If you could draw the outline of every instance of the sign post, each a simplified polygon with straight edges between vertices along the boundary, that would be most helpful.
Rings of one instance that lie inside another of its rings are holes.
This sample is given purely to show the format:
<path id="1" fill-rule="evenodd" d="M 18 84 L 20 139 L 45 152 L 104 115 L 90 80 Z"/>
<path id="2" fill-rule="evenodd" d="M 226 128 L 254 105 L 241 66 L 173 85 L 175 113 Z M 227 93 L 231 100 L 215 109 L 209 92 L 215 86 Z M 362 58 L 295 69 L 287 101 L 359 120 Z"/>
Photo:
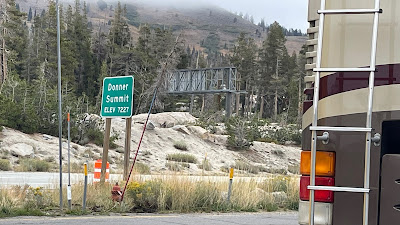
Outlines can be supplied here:
<path id="1" fill-rule="evenodd" d="M 230 201 L 232 190 L 233 177 L 234 173 L 234 169 L 232 168 L 230 168 L 229 179 L 230 177 L 229 184 L 228 193 L 227 202 L 230 203 Z"/>
<path id="2" fill-rule="evenodd" d="M 71 202 L 72 198 L 71 193 L 71 187 L 70 166 L 70 113 L 67 114 L 68 128 L 68 180 L 67 193 L 67 197 L 69 210 L 71 210 Z"/>
<path id="3" fill-rule="evenodd" d="M 104 136 L 103 152 L 101 174 L 100 182 L 104 184 L 105 178 L 106 166 L 108 158 L 109 141 L 110 137 L 111 119 L 114 118 L 123 118 L 127 119 L 126 128 L 125 143 L 124 166 L 124 178 L 129 166 L 129 160 L 131 127 L 131 119 L 133 112 L 133 103 L 134 81 L 134 76 L 124 76 L 122 77 L 107 77 L 103 80 L 102 101 L 101 114 L 100 112 L 101 117 L 106 118 L 106 132 Z"/>

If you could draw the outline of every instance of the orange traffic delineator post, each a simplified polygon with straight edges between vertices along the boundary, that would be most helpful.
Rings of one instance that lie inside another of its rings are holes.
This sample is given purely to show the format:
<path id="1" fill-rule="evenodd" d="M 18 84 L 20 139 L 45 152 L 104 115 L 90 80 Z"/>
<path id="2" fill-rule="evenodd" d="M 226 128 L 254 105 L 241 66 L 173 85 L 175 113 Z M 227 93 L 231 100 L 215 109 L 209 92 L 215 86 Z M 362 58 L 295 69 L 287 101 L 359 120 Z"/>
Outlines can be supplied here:
<path id="1" fill-rule="evenodd" d="M 101 173 L 102 161 L 101 159 L 100 159 L 95 162 L 94 174 L 94 178 L 93 182 L 95 183 L 100 182 Z M 106 167 L 105 182 L 109 182 L 109 163 L 108 161 Z"/>

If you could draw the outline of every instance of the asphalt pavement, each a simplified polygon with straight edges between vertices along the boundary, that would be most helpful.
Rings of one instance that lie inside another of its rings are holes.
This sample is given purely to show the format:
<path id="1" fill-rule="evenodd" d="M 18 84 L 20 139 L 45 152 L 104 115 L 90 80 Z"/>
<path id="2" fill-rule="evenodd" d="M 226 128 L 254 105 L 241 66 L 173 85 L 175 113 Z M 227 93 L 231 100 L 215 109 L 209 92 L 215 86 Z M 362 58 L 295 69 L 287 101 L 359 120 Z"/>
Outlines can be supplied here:
<path id="1" fill-rule="evenodd" d="M 73 216 L 61 217 L 21 217 L 4 219 L 0 219 L 0 225 L 6 224 L 11 225 L 39 224 L 48 225 L 112 225 L 204 225 L 284 225 L 298 225 L 297 220 L 297 212 L 274 212 L 272 213 L 245 213 L 223 214 L 139 214 L 104 216 L 83 216 L 77 217 Z"/>

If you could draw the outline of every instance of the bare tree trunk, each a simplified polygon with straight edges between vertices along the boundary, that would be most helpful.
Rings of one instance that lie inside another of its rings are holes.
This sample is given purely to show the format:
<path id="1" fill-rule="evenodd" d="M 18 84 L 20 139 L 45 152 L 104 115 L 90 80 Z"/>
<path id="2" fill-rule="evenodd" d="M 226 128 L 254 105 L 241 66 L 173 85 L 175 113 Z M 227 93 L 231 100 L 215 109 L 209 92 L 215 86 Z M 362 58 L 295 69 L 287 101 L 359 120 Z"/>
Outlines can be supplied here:
<path id="1" fill-rule="evenodd" d="M 203 94 L 202 97 L 202 101 L 201 112 L 203 113 L 204 112 L 205 104 L 205 94 Z"/>
<path id="2" fill-rule="evenodd" d="M 26 102 L 28 89 L 26 86 L 25 91 L 23 103 L 23 111 L 25 114 L 26 110 Z"/>
<path id="3" fill-rule="evenodd" d="M 5 47 L 6 49 L 4 36 L 5 34 L 5 28 L 3 28 L 3 32 L 2 45 L 2 71 L 3 69 L 2 79 L 0 81 L 0 94 L 1 94 L 4 83 L 7 78 L 7 61 Z"/>
<path id="4" fill-rule="evenodd" d="M 246 94 L 245 101 L 245 110 L 244 114 L 247 116 L 248 116 L 249 108 L 249 101 L 250 99 L 249 94 Z M 246 90 L 248 90 L 248 85 L 246 82 Z"/>
<path id="5" fill-rule="evenodd" d="M 260 111 L 258 117 L 260 119 L 264 118 L 263 117 L 264 105 L 264 96 L 265 95 L 261 94 L 260 107 Z"/>
<path id="6" fill-rule="evenodd" d="M 249 110 L 250 114 L 250 116 L 253 111 L 253 102 L 254 104 L 253 100 L 254 92 L 254 87 L 252 87 L 250 98 L 250 106 Z"/>
<path id="7" fill-rule="evenodd" d="M 302 78 L 300 74 L 299 73 L 299 77 L 298 92 L 298 115 L 297 122 L 300 126 L 301 123 L 302 113 Z"/>
<path id="8" fill-rule="evenodd" d="M 240 94 L 236 94 L 236 116 L 239 116 L 240 100 Z"/>
<path id="9" fill-rule="evenodd" d="M 279 89 L 275 88 L 275 92 L 274 103 L 274 119 L 276 123 L 278 112 L 278 90 Z"/>

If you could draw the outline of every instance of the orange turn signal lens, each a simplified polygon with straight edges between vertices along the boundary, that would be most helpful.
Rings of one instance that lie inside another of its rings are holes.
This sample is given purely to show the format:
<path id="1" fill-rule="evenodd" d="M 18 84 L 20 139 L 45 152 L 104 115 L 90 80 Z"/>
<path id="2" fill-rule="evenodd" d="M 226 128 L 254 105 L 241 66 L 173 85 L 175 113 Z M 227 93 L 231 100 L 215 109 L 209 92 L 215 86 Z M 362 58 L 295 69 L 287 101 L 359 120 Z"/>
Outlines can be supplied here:
<path id="1" fill-rule="evenodd" d="M 327 152 L 317 151 L 316 158 L 316 172 L 315 176 L 324 176 L 331 177 L 335 175 L 334 173 L 335 163 L 335 153 L 333 152 Z M 300 173 L 303 175 L 310 175 L 311 163 L 311 151 L 302 151 L 301 156 L 300 169 Z"/>

